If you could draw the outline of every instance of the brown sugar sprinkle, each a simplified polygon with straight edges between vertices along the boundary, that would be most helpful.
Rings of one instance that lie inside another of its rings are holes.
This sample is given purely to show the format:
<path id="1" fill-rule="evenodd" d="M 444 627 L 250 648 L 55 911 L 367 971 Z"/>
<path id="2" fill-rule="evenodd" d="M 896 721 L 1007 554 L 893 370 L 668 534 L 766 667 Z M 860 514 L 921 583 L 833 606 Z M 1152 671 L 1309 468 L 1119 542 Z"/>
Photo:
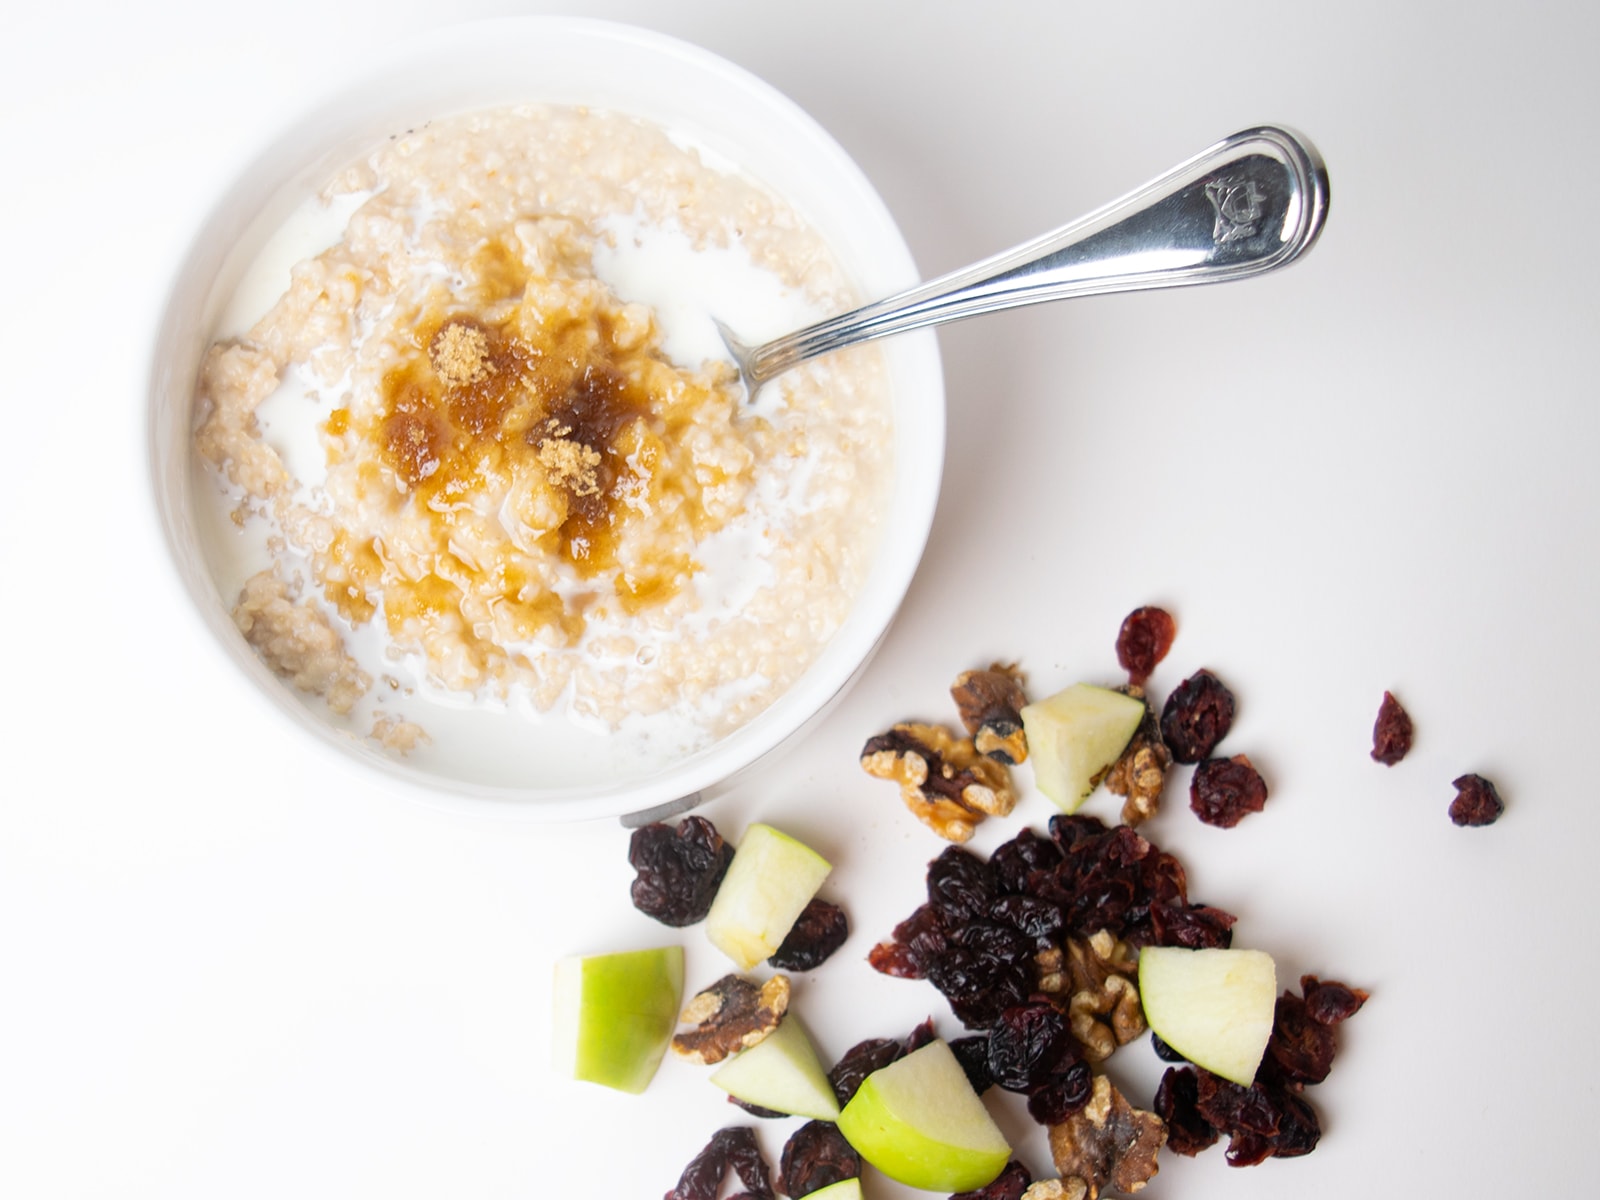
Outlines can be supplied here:
<path id="1" fill-rule="evenodd" d="M 465 386 L 481 379 L 490 368 L 489 342 L 486 332 L 476 325 L 463 321 L 451 321 L 442 326 L 430 345 L 430 358 L 442 382 L 449 387 Z"/>
<path id="2" fill-rule="evenodd" d="M 575 496 L 592 496 L 599 494 L 598 469 L 602 461 L 600 453 L 590 446 L 566 436 L 572 432 L 569 426 L 555 425 L 551 431 L 553 436 L 542 439 L 538 444 L 537 457 L 553 484 L 564 487 Z"/>
<path id="3" fill-rule="evenodd" d="M 1410 716 L 1390 692 L 1385 690 L 1373 731 L 1372 759 L 1385 765 L 1393 765 L 1405 757 L 1413 743 L 1414 728 Z"/>
<path id="4" fill-rule="evenodd" d="M 1450 819 L 1458 826 L 1480 826 L 1492 824 L 1503 814 L 1505 806 L 1494 784 L 1478 774 L 1466 774 L 1452 781 L 1457 793 L 1449 808 Z"/>

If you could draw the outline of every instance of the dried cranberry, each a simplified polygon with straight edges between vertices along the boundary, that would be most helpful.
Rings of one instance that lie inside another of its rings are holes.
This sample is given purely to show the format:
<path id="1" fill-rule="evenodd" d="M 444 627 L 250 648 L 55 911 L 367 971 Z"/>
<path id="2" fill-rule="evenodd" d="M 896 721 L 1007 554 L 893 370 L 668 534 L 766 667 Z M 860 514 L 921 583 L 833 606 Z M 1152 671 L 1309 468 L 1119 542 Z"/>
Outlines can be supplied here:
<path id="1" fill-rule="evenodd" d="M 1223 828 L 1232 828 L 1249 813 L 1263 811 L 1267 797 L 1266 784 L 1247 756 L 1240 754 L 1228 759 L 1212 758 L 1201 763 L 1196 769 L 1191 780 L 1191 808 L 1204 823 Z"/>
<path id="2" fill-rule="evenodd" d="M 862 1160 L 833 1123 L 813 1120 L 800 1127 L 789 1139 L 781 1152 L 779 1187 L 789 1197 L 800 1197 L 846 1179 L 860 1177 Z"/>
<path id="3" fill-rule="evenodd" d="M 720 1129 L 683 1172 L 675 1188 L 664 1195 L 664 1200 L 717 1200 L 726 1171 L 733 1169 L 751 1200 L 775 1200 L 767 1164 L 761 1152 L 753 1130 L 746 1125 Z"/>
<path id="4" fill-rule="evenodd" d="M 1334 1029 L 1311 1019 L 1305 999 L 1286 991 L 1276 1002 L 1273 1026 L 1266 1052 L 1268 1074 L 1289 1083 L 1302 1085 L 1319 1083 L 1326 1078 L 1331 1068 L 1337 1045 Z"/>
<path id="5" fill-rule="evenodd" d="M 670 926 L 687 926 L 704 918 L 735 852 L 705 818 L 691 815 L 674 827 L 660 822 L 636 828 L 630 840 L 629 861 L 638 874 L 630 888 L 633 905 L 650 917 Z"/>
<path id="6" fill-rule="evenodd" d="M 1412 746 L 1414 729 L 1410 716 L 1390 692 L 1385 690 L 1373 731 L 1373 745 L 1371 756 L 1374 760 L 1385 765 L 1393 765 L 1403 759 Z"/>
<path id="7" fill-rule="evenodd" d="M 1048 1002 L 1035 1001 L 1006 1008 L 988 1033 L 988 1059 L 990 1074 L 997 1085 L 1010 1091 L 1029 1092 L 1075 1065 L 1082 1057 L 1065 1013 Z"/>
<path id="8" fill-rule="evenodd" d="M 1494 784 L 1485 778 L 1476 774 L 1466 774 L 1452 781 L 1457 793 L 1449 808 L 1450 819 L 1458 826 L 1482 826 L 1494 823 L 1503 813 L 1504 805 Z"/>
<path id="9" fill-rule="evenodd" d="M 1311 1019 L 1325 1025 L 1336 1025 L 1354 1015 L 1370 996 L 1366 991 L 1353 988 L 1336 981 L 1323 981 L 1312 975 L 1303 975 L 1301 979 L 1301 990 Z"/>
<path id="10" fill-rule="evenodd" d="M 817 968 L 842 946 L 849 933 L 848 918 L 840 907 L 820 898 L 812 898 L 769 961 L 777 969 L 791 971 L 809 971 Z"/>
<path id="11" fill-rule="evenodd" d="M 1198 1081 L 1195 1069 L 1170 1068 L 1166 1071 L 1155 1095 L 1153 1110 L 1166 1123 L 1168 1135 L 1166 1147 L 1180 1155 L 1193 1156 L 1215 1144 L 1219 1137 L 1218 1131 L 1198 1111 Z"/>
<path id="12" fill-rule="evenodd" d="M 1004 895 L 1021 895 L 1029 892 L 1029 879 L 1035 872 L 1053 870 L 1061 861 L 1061 852 L 1055 841 L 1040 836 L 1030 828 L 1025 827 L 1012 838 L 995 849 L 990 858 L 990 865 L 994 871 L 997 887 Z"/>
<path id="13" fill-rule="evenodd" d="M 909 1054 L 938 1039 L 931 1017 L 919 1023 L 911 1032 L 903 1042 L 904 1053 Z"/>
<path id="14" fill-rule="evenodd" d="M 1228 688 L 1210 671 L 1200 670 L 1180 684 L 1169 696 L 1163 709 L 1160 721 L 1161 736 L 1178 763 L 1197 763 L 1209 756 L 1231 727 L 1235 711 L 1234 697 Z"/>
<path id="15" fill-rule="evenodd" d="M 1153 906 L 1150 911 L 1151 944 L 1195 949 L 1228 948 L 1232 942 L 1232 928 L 1237 918 L 1223 910 L 1199 904 Z"/>
<path id="16" fill-rule="evenodd" d="M 992 1182 L 982 1188 L 952 1195 L 949 1200 L 1020 1200 L 1033 1181 L 1031 1174 L 1024 1165 L 1013 1159 Z"/>
<path id="17" fill-rule="evenodd" d="M 850 1048 L 845 1054 L 828 1072 L 828 1078 L 840 1106 L 846 1105 L 853 1097 L 861 1084 L 867 1076 L 904 1056 L 905 1051 L 903 1043 L 897 1039 L 876 1038 L 865 1040 Z"/>
<path id="18" fill-rule="evenodd" d="M 972 852 L 958 846 L 950 846 L 929 864 L 927 875 L 928 901 L 946 922 L 961 922 L 983 915 L 996 897 L 994 873 L 989 865 Z"/>
<path id="19" fill-rule="evenodd" d="M 948 1044 L 975 1093 L 980 1095 L 993 1086 L 994 1082 L 988 1063 L 988 1034 L 974 1034 L 951 1040 Z"/>
<path id="20" fill-rule="evenodd" d="M 1093 1092 L 1093 1071 L 1087 1062 L 1078 1062 L 1065 1071 L 1056 1075 L 1029 1093 L 1027 1105 L 1030 1116 L 1039 1123 L 1047 1126 L 1061 1124 L 1085 1106 Z"/>
<path id="21" fill-rule="evenodd" d="M 1186 1063 L 1190 1061 L 1182 1054 L 1174 1049 L 1152 1030 L 1150 1037 L 1152 1047 L 1158 1058 L 1169 1063 Z"/>
<path id="22" fill-rule="evenodd" d="M 930 965 L 944 954 L 948 941 L 943 922 L 932 905 L 924 904 L 894 928 L 891 939 L 880 943 L 869 952 L 868 962 L 876 971 L 896 977 L 918 979 L 926 977 Z"/>
<path id="23" fill-rule="evenodd" d="M 1144 606 L 1135 610 L 1124 619 L 1116 641 L 1116 651 L 1119 663 L 1129 673 L 1131 684 L 1142 685 L 1170 650 L 1176 631 L 1175 621 L 1168 612 L 1158 607 Z"/>

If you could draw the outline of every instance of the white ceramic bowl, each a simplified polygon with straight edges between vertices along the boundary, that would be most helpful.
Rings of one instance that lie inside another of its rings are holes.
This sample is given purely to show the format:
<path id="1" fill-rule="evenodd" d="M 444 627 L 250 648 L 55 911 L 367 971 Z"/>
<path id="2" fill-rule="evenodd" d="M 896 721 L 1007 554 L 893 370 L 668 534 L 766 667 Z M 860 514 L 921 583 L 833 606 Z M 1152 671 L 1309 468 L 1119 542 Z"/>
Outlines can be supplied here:
<path id="1" fill-rule="evenodd" d="M 702 49 L 638 28 L 582 19 L 518 18 L 436 31 L 353 69 L 340 84 L 258 155 L 213 210 L 179 269 L 153 352 L 149 418 L 150 466 L 158 510 L 175 565 L 210 635 L 296 725 L 340 754 L 355 755 L 423 799 L 536 822 L 643 813 L 724 784 L 812 723 L 860 672 L 889 626 L 917 567 L 936 505 L 944 435 L 944 397 L 937 347 L 930 332 L 884 342 L 894 394 L 896 473 L 882 548 L 850 616 L 801 679 L 757 718 L 712 746 L 646 777 L 553 788 L 410 766 L 333 727 L 264 664 L 236 630 L 208 565 L 197 521 L 191 466 L 192 401 L 198 364 L 222 310 L 246 268 L 287 215 L 339 169 L 391 134 L 444 114 L 517 103 L 550 102 L 619 110 L 653 120 L 741 169 L 784 197 L 833 247 L 867 300 L 917 282 L 915 266 L 892 217 L 859 168 L 811 118 L 768 84 Z"/>

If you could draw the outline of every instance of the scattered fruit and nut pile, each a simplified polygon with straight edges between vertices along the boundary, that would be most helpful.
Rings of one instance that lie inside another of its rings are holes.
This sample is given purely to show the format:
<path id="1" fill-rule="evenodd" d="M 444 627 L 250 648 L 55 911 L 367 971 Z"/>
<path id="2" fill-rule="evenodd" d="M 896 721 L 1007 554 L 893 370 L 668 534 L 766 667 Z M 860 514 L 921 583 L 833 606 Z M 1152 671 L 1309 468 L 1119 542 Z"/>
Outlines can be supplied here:
<path id="1" fill-rule="evenodd" d="M 946 1041 L 926 1021 L 904 1038 L 867 1038 L 827 1068 L 792 1008 L 789 972 L 817 969 L 848 937 L 845 910 L 817 895 L 832 866 L 812 849 L 768 824 L 751 824 L 735 848 L 701 815 L 635 829 L 629 848 L 635 907 L 671 927 L 697 923 L 737 968 L 683 1005 L 682 947 L 566 959 L 556 969 L 557 1064 L 568 1076 L 635 1093 L 645 1089 L 667 1050 L 715 1069 L 710 1080 L 752 1116 L 807 1118 L 784 1146 L 775 1179 L 750 1126 L 721 1128 L 684 1170 L 665 1200 L 717 1200 L 730 1173 L 752 1200 L 785 1196 L 859 1200 L 863 1161 L 902 1183 L 967 1200 L 1094 1200 L 1104 1191 L 1136 1192 L 1156 1173 L 1161 1150 L 1194 1156 L 1227 1136 L 1227 1162 L 1238 1167 L 1311 1152 L 1321 1125 L 1303 1090 L 1327 1078 L 1337 1047 L 1336 1028 L 1366 1002 L 1366 991 L 1308 975 L 1281 995 L 1272 957 L 1233 945 L 1234 915 L 1189 899 L 1183 865 L 1135 829 L 1156 812 L 1172 764 L 1191 764 L 1190 808 L 1201 821 L 1226 829 L 1266 807 L 1268 786 L 1245 754 L 1217 755 L 1234 721 L 1236 698 L 1216 674 L 1203 668 L 1182 681 L 1157 712 L 1144 687 L 1173 644 L 1177 625 L 1165 610 L 1147 605 L 1124 620 L 1115 647 L 1129 683 L 1116 689 L 1081 682 L 1031 704 L 1015 664 L 963 672 L 950 690 L 966 735 L 937 724 L 905 722 L 867 740 L 859 758 L 868 774 L 896 782 L 906 808 L 950 844 L 928 864 L 926 897 L 867 957 L 879 973 L 931 982 L 969 1033 Z M 1046 1128 L 1055 1177 L 1037 1180 L 1013 1152 L 980 1097 L 993 1086 L 1025 1096 L 1028 1113 Z M 1010 814 L 1018 798 L 1010 770 L 1030 762 L 1037 788 L 1060 809 L 1043 833 L 1024 827 L 985 858 L 964 847 L 981 821 Z M 1101 1069 L 1107 1058 L 1148 1031 L 1157 1053 L 1170 1063 L 1148 1110 L 1130 1104 Z M 1415 733 L 1408 713 L 1385 691 L 1373 735 L 1372 759 L 1391 767 L 1405 758 Z M 1490 824 L 1505 808 L 1492 782 L 1470 773 L 1457 779 L 1449 816 L 1459 825 Z M 1125 799 L 1115 827 L 1077 810 L 1101 784 Z M 762 981 L 743 975 L 764 963 L 777 970 Z"/>

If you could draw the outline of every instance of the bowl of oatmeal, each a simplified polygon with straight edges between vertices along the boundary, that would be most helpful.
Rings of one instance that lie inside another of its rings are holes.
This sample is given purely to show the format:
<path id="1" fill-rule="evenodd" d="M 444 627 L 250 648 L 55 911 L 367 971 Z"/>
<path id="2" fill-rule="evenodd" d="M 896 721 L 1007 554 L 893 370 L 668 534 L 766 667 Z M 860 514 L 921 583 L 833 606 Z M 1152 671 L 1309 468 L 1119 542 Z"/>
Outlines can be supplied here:
<path id="1" fill-rule="evenodd" d="M 770 86 L 707 52 L 652 32 L 586 19 L 522 18 L 448 28 L 370 60 L 257 156 L 218 203 L 178 272 L 154 349 L 149 418 L 151 479 L 172 559 L 209 633 L 283 715 L 318 741 L 436 802 L 542 821 L 646 812 L 725 785 L 811 724 L 859 673 L 887 629 L 915 571 L 936 504 L 944 432 L 942 379 L 932 334 L 914 334 L 803 364 L 748 399 L 716 334 L 714 318 L 759 341 L 915 283 L 916 269 L 891 216 L 859 168 L 815 122 Z"/>

